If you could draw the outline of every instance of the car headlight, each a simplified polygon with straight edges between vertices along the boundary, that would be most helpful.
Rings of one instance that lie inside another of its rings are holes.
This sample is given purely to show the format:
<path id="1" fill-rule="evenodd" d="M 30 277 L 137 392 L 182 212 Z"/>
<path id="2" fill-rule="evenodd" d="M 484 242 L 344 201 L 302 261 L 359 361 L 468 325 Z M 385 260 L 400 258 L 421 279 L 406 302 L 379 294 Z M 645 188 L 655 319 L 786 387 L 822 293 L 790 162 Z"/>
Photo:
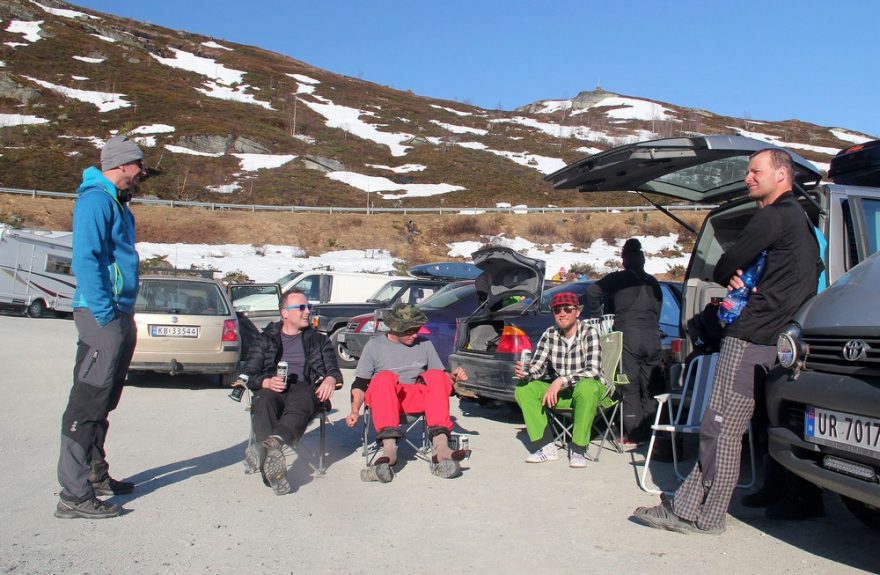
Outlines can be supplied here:
<path id="1" fill-rule="evenodd" d="M 795 367 L 805 356 L 804 344 L 800 340 L 801 328 L 795 324 L 791 324 L 777 337 L 777 357 L 780 365 L 787 369 Z"/>

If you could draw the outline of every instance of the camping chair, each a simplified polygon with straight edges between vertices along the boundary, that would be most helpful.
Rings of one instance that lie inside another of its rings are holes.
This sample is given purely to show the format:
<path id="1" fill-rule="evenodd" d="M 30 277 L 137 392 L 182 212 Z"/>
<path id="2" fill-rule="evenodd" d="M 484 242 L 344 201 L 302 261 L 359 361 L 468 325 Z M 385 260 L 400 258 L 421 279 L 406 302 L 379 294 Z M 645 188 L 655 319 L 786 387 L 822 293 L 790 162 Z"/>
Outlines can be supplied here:
<path id="1" fill-rule="evenodd" d="M 703 416 L 712 393 L 719 353 L 704 355 L 698 355 L 691 360 L 685 374 L 681 393 L 664 393 L 654 397 L 659 403 L 645 460 L 641 474 L 637 474 L 640 488 L 649 493 L 660 494 L 661 490 L 648 488 L 645 483 L 658 433 L 669 433 L 672 447 L 673 469 L 679 481 L 684 481 L 686 476 L 679 471 L 679 458 L 676 445 L 676 433 L 699 434 Z M 756 473 L 754 441 L 750 421 L 745 432 L 748 436 L 751 467 L 751 477 L 748 483 L 738 484 L 737 487 L 748 488 L 754 486 Z M 660 418 L 666 413 L 669 423 L 660 424 Z"/>
<path id="2" fill-rule="evenodd" d="M 601 380 L 608 390 L 600 399 L 597 409 L 598 416 L 593 422 L 591 444 L 595 442 L 597 437 L 601 438 L 594 454 L 590 454 L 588 449 L 586 455 L 591 461 L 598 461 L 601 451 L 608 444 L 609 448 L 621 453 L 624 451 L 619 439 L 623 428 L 623 415 L 620 402 L 620 393 L 615 387 L 629 383 L 627 376 L 622 373 L 621 360 L 623 345 L 623 334 L 619 331 L 613 331 L 600 336 L 601 360 Z M 573 427 L 573 411 L 569 408 L 554 408 L 547 409 L 551 427 L 555 436 L 553 441 L 570 450 Z M 613 427 L 617 424 L 617 432 Z"/>
<path id="3" fill-rule="evenodd" d="M 286 459 L 290 456 L 292 452 L 309 455 L 307 462 L 314 472 L 316 477 L 323 477 L 326 473 L 325 459 L 326 453 L 326 424 L 328 420 L 327 416 L 331 409 L 330 400 L 323 403 L 301 438 L 294 444 L 285 444 L 283 451 Z M 245 411 L 249 414 L 248 421 L 249 427 L 248 448 L 252 447 L 256 441 L 251 410 L 253 391 L 245 386 L 236 386 L 243 387 L 246 398 L 243 402 Z M 319 447 L 317 453 L 303 444 L 302 440 L 311 427 L 316 418 L 318 420 L 319 434 Z M 260 469 L 253 469 L 245 459 L 245 474 L 258 473 Z M 340 390 L 343 384 L 337 383 L 336 390 Z M 317 459 L 317 466 L 311 461 Z"/>
<path id="4" fill-rule="evenodd" d="M 400 423 L 403 427 L 403 439 L 415 452 L 416 457 L 425 461 L 433 466 L 431 457 L 432 443 L 428 436 L 428 427 L 424 413 L 418 414 L 410 414 L 400 413 Z M 375 440 L 370 441 L 371 418 L 371 409 L 364 403 L 363 450 L 365 466 L 369 466 L 381 450 L 379 442 Z M 418 431 L 418 439 L 412 440 L 409 436 Z"/>

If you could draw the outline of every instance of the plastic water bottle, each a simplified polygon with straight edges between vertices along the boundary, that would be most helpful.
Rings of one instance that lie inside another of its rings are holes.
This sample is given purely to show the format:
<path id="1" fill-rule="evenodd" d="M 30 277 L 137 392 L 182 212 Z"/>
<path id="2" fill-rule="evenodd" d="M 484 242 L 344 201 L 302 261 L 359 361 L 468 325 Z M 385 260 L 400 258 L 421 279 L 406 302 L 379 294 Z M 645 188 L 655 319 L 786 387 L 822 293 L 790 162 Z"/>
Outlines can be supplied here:
<path id="1" fill-rule="evenodd" d="M 719 320 L 725 325 L 729 325 L 735 322 L 745 307 L 750 296 L 752 290 L 760 280 L 763 275 L 767 253 L 765 249 L 756 259 L 744 272 L 740 277 L 745 285 L 743 287 L 730 291 L 723 299 L 719 306 L 718 315 Z"/>

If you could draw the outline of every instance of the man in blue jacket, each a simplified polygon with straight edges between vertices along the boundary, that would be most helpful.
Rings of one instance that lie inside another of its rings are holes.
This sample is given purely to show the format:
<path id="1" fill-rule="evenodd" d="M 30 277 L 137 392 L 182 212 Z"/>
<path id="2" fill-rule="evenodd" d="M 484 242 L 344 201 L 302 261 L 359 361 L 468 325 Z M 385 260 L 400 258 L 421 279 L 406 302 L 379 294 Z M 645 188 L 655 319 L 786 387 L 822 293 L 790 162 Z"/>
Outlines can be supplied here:
<path id="1" fill-rule="evenodd" d="M 135 223 L 127 203 L 142 177 L 146 175 L 143 163 L 143 151 L 126 136 L 113 136 L 101 151 L 101 170 L 91 166 L 84 171 L 73 213 L 73 247 L 72 266 L 77 282 L 73 305 L 78 338 L 73 384 L 66 409 L 63 415 L 58 477 L 62 488 L 54 516 L 61 518 L 105 518 L 121 515 L 123 508 L 97 498 L 131 492 L 135 485 L 110 478 L 104 450 L 109 414 L 118 404 L 136 341 L 136 329 L 132 314 L 138 287 L 138 255 L 135 249 Z"/>

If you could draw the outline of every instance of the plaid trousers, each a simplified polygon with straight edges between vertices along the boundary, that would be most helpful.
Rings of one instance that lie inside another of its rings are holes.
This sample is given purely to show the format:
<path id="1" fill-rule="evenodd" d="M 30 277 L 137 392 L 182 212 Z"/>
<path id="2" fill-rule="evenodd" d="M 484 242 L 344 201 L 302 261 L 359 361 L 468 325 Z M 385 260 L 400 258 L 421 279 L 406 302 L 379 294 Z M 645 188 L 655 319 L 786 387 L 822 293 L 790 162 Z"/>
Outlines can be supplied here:
<path id="1" fill-rule="evenodd" d="M 763 383 L 763 378 L 776 361 L 776 348 L 752 343 L 736 338 L 726 337 L 722 340 L 712 393 L 701 424 L 698 462 L 674 496 L 673 511 L 678 517 L 695 522 L 700 529 L 711 529 L 723 526 L 731 497 L 739 477 L 743 434 L 754 411 L 754 389 L 757 380 Z"/>

